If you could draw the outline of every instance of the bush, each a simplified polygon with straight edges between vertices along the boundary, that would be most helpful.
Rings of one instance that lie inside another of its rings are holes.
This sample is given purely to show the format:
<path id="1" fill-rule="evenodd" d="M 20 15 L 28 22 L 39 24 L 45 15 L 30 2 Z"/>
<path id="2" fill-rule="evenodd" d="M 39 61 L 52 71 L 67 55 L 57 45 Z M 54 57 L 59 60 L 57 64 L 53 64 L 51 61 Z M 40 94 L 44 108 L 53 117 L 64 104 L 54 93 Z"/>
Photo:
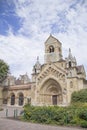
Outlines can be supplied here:
<path id="1" fill-rule="evenodd" d="M 80 126 L 84 128 L 87 128 L 87 121 L 83 120 L 80 122 Z"/>
<path id="2" fill-rule="evenodd" d="M 87 109 L 82 109 L 79 114 L 79 116 L 78 114 L 79 118 L 87 121 Z"/>
<path id="3" fill-rule="evenodd" d="M 87 117 L 87 103 L 78 103 L 76 104 L 77 103 L 73 104 L 67 107 L 50 106 L 46 107 L 47 106 L 42 107 L 38 106 L 32 106 L 28 105 L 24 106 L 24 110 L 23 119 L 28 121 L 33 122 L 48 124 L 64 125 L 75 125 L 82 126 L 86 127 Z"/>
<path id="4" fill-rule="evenodd" d="M 81 90 L 77 92 L 73 92 L 71 97 L 71 101 L 72 103 L 79 102 L 83 102 L 81 103 L 86 102 L 87 102 L 87 89 L 82 89 L 84 90 Z"/>

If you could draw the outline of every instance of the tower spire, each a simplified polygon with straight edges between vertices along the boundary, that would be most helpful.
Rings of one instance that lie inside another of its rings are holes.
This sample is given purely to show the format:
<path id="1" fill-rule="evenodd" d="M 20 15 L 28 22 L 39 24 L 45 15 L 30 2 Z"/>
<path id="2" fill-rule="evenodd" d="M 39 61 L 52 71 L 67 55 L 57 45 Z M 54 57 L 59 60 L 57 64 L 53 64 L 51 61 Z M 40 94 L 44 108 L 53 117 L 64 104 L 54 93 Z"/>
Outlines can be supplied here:
<path id="1" fill-rule="evenodd" d="M 69 47 L 69 53 L 67 58 L 66 59 L 67 65 L 68 67 L 72 67 L 76 66 L 77 62 L 76 64 L 76 60 L 75 57 L 72 56 L 71 49 Z"/>
<path id="2" fill-rule="evenodd" d="M 69 53 L 68 58 L 71 59 L 73 58 L 72 55 L 70 47 L 69 49 Z"/>
<path id="3" fill-rule="evenodd" d="M 69 53 L 71 53 L 71 49 L 69 47 Z"/>
<path id="4" fill-rule="evenodd" d="M 39 56 L 37 56 L 37 61 L 39 61 Z"/>

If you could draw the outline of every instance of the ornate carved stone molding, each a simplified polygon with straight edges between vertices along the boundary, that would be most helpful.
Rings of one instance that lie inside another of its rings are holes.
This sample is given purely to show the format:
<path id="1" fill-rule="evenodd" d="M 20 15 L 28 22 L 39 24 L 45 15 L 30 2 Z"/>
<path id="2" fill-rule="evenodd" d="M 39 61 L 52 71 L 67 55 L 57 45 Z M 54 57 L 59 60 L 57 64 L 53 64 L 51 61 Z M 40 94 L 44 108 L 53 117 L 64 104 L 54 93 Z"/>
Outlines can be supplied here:
<path id="1" fill-rule="evenodd" d="M 50 77 L 51 75 L 55 77 L 59 80 L 64 82 L 65 80 L 65 75 L 66 74 L 62 73 L 63 72 L 58 69 L 56 69 L 51 66 L 50 66 L 42 72 L 37 78 L 37 84 L 40 84 L 43 80 L 45 78 L 48 76 Z"/>

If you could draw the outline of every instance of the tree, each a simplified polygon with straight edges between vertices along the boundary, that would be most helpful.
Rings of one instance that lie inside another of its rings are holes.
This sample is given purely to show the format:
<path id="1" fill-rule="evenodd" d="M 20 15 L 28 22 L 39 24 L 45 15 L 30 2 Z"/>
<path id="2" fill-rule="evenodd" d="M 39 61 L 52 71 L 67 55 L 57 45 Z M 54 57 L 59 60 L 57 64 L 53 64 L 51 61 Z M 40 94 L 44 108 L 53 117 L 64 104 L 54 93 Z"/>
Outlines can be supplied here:
<path id="1" fill-rule="evenodd" d="M 2 83 L 6 78 L 9 72 L 9 66 L 6 64 L 8 63 L 6 63 L 2 60 L 0 58 L 0 83 Z"/>

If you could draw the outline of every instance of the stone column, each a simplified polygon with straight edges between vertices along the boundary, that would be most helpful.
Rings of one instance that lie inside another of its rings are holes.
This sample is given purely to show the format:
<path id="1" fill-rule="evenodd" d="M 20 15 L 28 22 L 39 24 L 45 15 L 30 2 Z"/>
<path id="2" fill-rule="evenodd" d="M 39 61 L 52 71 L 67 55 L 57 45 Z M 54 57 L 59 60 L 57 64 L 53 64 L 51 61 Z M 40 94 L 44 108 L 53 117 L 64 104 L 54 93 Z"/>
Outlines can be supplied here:
<path id="1" fill-rule="evenodd" d="M 16 95 L 15 100 L 15 106 L 19 106 L 19 99 Z"/>
<path id="2" fill-rule="evenodd" d="M 24 100 L 23 105 L 27 104 L 28 102 L 26 101 L 28 101 L 27 97 L 24 97 Z"/>
<path id="3" fill-rule="evenodd" d="M 7 105 L 10 106 L 11 104 L 11 97 L 8 97 Z"/>

